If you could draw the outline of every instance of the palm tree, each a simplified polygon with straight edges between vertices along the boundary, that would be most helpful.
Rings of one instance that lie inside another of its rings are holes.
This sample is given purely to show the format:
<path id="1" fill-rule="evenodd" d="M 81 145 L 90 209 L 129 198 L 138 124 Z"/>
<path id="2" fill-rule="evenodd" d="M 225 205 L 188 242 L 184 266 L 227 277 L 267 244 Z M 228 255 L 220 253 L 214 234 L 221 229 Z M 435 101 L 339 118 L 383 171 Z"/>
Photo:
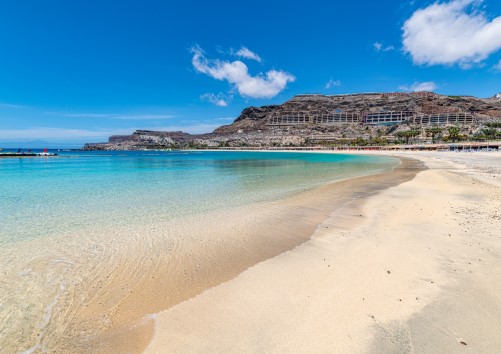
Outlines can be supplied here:
<path id="1" fill-rule="evenodd" d="M 427 135 L 432 137 L 432 143 L 435 143 L 435 137 L 440 134 L 442 133 L 443 129 L 438 127 L 430 127 L 432 128 L 427 128 L 426 131 Z"/>
<path id="2" fill-rule="evenodd" d="M 421 132 L 419 130 L 413 129 L 411 130 L 403 131 L 399 132 L 396 134 L 399 138 L 403 138 L 406 140 L 406 144 L 408 144 L 410 139 L 420 135 Z"/>
<path id="3" fill-rule="evenodd" d="M 421 130 L 417 129 L 414 129 L 410 131 L 411 137 L 412 138 L 414 138 L 420 135 L 421 135 Z"/>
<path id="4" fill-rule="evenodd" d="M 450 139 L 454 142 L 458 141 L 460 138 L 460 128 L 456 126 L 452 127 L 450 127 L 448 128 L 449 138 Z"/>
<path id="5" fill-rule="evenodd" d="M 487 129 L 483 129 L 482 132 L 487 138 L 488 139 L 494 139 L 496 138 L 497 130 L 493 128 L 489 128 Z"/>

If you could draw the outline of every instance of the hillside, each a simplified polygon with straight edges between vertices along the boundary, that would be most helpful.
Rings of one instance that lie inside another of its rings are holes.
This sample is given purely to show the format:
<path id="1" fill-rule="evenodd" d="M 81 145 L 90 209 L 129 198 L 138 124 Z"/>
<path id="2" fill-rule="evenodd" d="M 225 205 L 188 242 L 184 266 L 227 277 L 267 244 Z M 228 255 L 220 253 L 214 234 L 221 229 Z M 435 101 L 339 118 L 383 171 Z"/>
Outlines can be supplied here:
<path id="1" fill-rule="evenodd" d="M 405 131 L 414 131 L 413 139 L 422 141 L 429 140 L 429 129 L 434 126 L 437 130 L 433 137 L 447 139 L 447 128 L 451 126 L 459 126 L 462 139 L 484 139 L 486 134 L 495 137 L 498 132 L 495 122 L 501 121 L 501 95 L 486 99 L 469 96 L 447 96 L 424 92 L 417 93 L 373 93 L 329 96 L 317 95 L 299 95 L 281 105 L 246 108 L 232 124 L 220 127 L 212 133 L 200 135 L 192 135 L 180 132 L 158 132 L 139 130 L 128 136 L 111 136 L 108 143 L 85 145 L 86 150 L 156 149 L 165 148 L 236 146 L 299 146 L 321 144 L 360 144 L 365 143 L 378 144 L 387 143 L 401 139 Z"/>

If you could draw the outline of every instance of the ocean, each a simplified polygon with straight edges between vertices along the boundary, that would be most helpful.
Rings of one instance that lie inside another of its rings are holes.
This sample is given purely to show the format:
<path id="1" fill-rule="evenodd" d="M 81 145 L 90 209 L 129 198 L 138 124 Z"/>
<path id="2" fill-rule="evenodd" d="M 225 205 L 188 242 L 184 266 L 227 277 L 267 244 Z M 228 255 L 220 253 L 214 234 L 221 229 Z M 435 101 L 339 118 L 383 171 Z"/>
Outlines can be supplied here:
<path id="1" fill-rule="evenodd" d="M 389 171 L 399 163 L 395 158 L 356 155 L 290 152 L 183 151 L 93 152 L 74 151 L 47 158 L 0 158 L 0 270 L 0 348 L 8 353 L 53 350 L 64 352 L 84 350 L 86 343 L 94 342 L 100 331 L 109 329 L 118 305 L 122 306 L 135 288 L 146 287 L 144 275 L 171 274 L 170 281 L 191 270 L 184 269 L 185 258 L 191 263 L 195 253 L 202 260 L 196 264 L 200 268 L 205 264 L 200 250 L 205 242 L 220 245 L 210 249 L 212 259 L 218 257 L 218 250 L 228 249 L 225 243 L 239 243 L 239 231 L 232 225 L 233 212 L 240 210 L 246 213 L 261 212 L 271 203 L 286 199 L 334 181 Z M 238 224 L 241 230 L 252 229 L 253 219 Z M 272 212 L 278 217 L 281 211 L 276 203 Z M 193 292 L 202 291 L 203 284 L 199 281 Z M 184 279 L 177 287 L 190 286 Z M 279 242 L 281 236 L 278 231 L 273 242 Z M 245 243 L 253 235 L 247 231 Z M 79 343 L 73 349 L 69 343 Z M 213 232 L 199 232 L 205 228 Z M 168 271 L 161 271 L 168 264 Z"/>

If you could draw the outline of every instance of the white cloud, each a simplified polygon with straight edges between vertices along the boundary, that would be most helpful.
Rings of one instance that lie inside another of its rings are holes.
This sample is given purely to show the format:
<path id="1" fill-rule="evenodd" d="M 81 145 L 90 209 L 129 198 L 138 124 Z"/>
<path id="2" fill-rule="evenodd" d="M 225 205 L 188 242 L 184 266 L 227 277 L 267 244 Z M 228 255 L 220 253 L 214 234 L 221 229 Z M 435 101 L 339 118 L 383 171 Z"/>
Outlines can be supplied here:
<path id="1" fill-rule="evenodd" d="M 236 119 L 232 117 L 219 117 L 221 118 L 216 118 L 213 120 L 218 121 L 228 122 L 232 122 Z"/>
<path id="2" fill-rule="evenodd" d="M 333 87 L 341 86 L 341 81 L 339 80 L 333 80 L 332 78 L 326 83 L 325 88 L 327 89 L 331 89 L 329 88 Z"/>
<path id="3" fill-rule="evenodd" d="M 193 56 L 192 63 L 194 67 L 198 72 L 203 73 L 215 79 L 229 82 L 243 97 L 258 98 L 272 98 L 285 89 L 288 83 L 295 81 L 295 76 L 283 71 L 271 70 L 264 74 L 259 74 L 255 76 L 251 76 L 248 71 L 248 67 L 242 62 L 237 60 L 232 62 L 221 60 L 211 60 L 206 58 L 202 49 L 198 47 L 192 49 Z"/>
<path id="4" fill-rule="evenodd" d="M 221 124 L 214 123 L 210 122 L 191 122 L 187 122 L 179 125 L 175 125 L 159 127 L 141 128 L 145 130 L 160 131 L 169 132 L 178 131 L 182 131 L 186 133 L 195 134 L 201 134 L 213 132 L 217 128 L 221 126 Z"/>
<path id="5" fill-rule="evenodd" d="M 134 131 L 139 129 L 157 131 L 181 131 L 194 134 L 208 133 L 219 127 L 222 123 L 210 122 L 187 122 L 179 125 L 143 127 L 120 129 L 96 130 L 75 129 L 47 127 L 37 127 L 26 129 L 0 129 L 0 142 L 18 142 L 40 140 L 66 142 L 77 142 L 81 143 L 90 142 L 102 142 L 107 141 L 110 136 L 115 135 L 129 135 Z"/>
<path id="6" fill-rule="evenodd" d="M 493 66 L 493 69 L 496 71 L 501 72 L 501 59 L 498 63 Z"/>
<path id="7" fill-rule="evenodd" d="M 108 113 L 64 113 L 59 115 L 66 117 L 85 118 L 101 118 L 105 119 L 128 120 L 160 120 L 171 119 L 176 117 L 172 115 L 152 114 L 130 114 Z M 54 112 L 48 112 L 48 114 L 54 114 Z"/>
<path id="8" fill-rule="evenodd" d="M 20 141 L 36 139 L 36 140 L 43 139 L 74 140 L 79 138 L 82 139 L 96 139 L 98 138 L 103 139 L 115 134 L 121 134 L 125 133 L 125 130 L 117 131 L 96 131 L 80 129 L 71 129 L 47 127 L 35 127 L 37 128 L 23 129 L 4 129 L 0 130 L 0 139 L 4 141 Z"/>
<path id="9" fill-rule="evenodd" d="M 376 52 L 382 52 L 380 51 L 387 52 L 395 50 L 395 47 L 391 45 L 385 46 L 380 42 L 376 42 L 372 44 Z"/>
<path id="10" fill-rule="evenodd" d="M 435 91 L 438 87 L 434 82 L 416 82 L 409 86 L 407 85 L 403 85 L 398 88 L 403 91 L 414 92 L 421 92 L 425 91 L 427 92 L 431 92 Z"/>
<path id="11" fill-rule="evenodd" d="M 455 0 L 445 3 L 435 3 L 423 9 L 417 10 L 403 25 L 403 41 L 404 51 L 410 54 L 415 64 L 422 65 L 449 65 L 458 64 L 465 69 L 484 60 L 493 53 L 501 49 L 501 16 L 490 20 L 477 8 L 483 0 Z"/>
<path id="12" fill-rule="evenodd" d="M 230 95 L 228 96 L 221 93 L 217 94 L 209 93 L 207 93 L 200 96 L 200 99 L 203 100 L 207 101 L 217 106 L 222 107 L 227 107 L 229 103 L 232 99 L 233 97 Z"/>
<path id="13" fill-rule="evenodd" d="M 26 108 L 25 106 L 13 104 L 5 103 L 0 103 L 0 107 L 3 108 Z"/>
<path id="14" fill-rule="evenodd" d="M 260 56 L 256 53 L 250 50 L 246 47 L 241 47 L 235 54 L 240 57 L 247 59 L 254 60 L 258 62 L 262 62 L 262 60 Z"/>

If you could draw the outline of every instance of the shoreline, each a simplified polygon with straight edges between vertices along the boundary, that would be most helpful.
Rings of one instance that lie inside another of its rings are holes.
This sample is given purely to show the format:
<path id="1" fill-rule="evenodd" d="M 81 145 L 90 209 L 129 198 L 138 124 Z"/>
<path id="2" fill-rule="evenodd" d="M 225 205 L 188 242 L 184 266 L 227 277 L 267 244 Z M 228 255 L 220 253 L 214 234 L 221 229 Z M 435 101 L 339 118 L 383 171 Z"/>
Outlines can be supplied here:
<path id="1" fill-rule="evenodd" d="M 59 352 L 85 353 L 91 348 L 96 352 L 162 352 L 166 351 L 199 352 L 211 347 L 213 351 L 227 351 L 237 344 L 242 352 L 253 349 L 259 333 L 265 337 L 272 352 L 285 348 L 321 352 L 334 348 L 339 351 L 407 351 L 415 343 L 429 351 L 435 348 L 426 344 L 451 345 L 443 336 L 434 340 L 424 327 L 430 327 L 430 317 L 441 315 L 433 321 L 444 322 L 438 330 L 443 331 L 451 320 L 450 301 L 446 295 L 451 293 L 460 298 L 456 283 L 462 283 L 462 289 L 480 299 L 483 307 L 463 299 L 459 302 L 463 308 L 474 308 L 476 312 L 492 311 L 485 321 L 495 330 L 501 313 L 492 301 L 483 302 L 485 297 L 501 296 L 488 286 L 495 283 L 501 290 L 501 280 L 484 271 L 483 278 L 474 277 L 476 288 L 471 288 L 471 278 L 455 278 L 459 267 L 450 265 L 461 263 L 463 270 L 476 263 L 476 256 L 485 265 L 501 270 L 498 259 L 479 254 L 470 259 L 467 266 L 458 244 L 451 246 L 441 239 L 449 232 L 474 237 L 464 221 L 455 226 L 453 218 L 458 211 L 469 217 L 468 224 L 476 223 L 478 235 L 492 235 L 492 229 L 501 218 L 493 209 L 494 202 L 500 207 L 501 165 L 497 151 L 471 154 L 451 152 L 419 152 L 317 151 L 322 153 L 394 156 L 404 163 L 390 172 L 335 181 L 283 199 L 240 207 L 225 216 L 223 211 L 211 212 L 197 230 L 189 227 L 190 220 L 184 218 L 180 224 L 155 224 L 137 232 L 156 233 L 161 229 L 176 228 L 180 237 L 191 232 L 190 242 L 205 241 L 197 248 L 181 248 L 177 241 L 171 244 L 148 238 L 135 240 L 131 254 L 118 244 L 112 261 L 105 259 L 112 281 L 102 274 L 93 276 L 90 300 L 71 313 L 72 319 L 64 333 L 42 333 L 56 337 Z M 481 352 L 487 347 L 479 347 L 482 337 L 454 312 L 459 330 L 446 336 L 457 339 L 449 350 L 455 351 L 454 345 L 463 341 Z M 385 258 L 398 260 L 390 268 L 403 267 L 403 275 L 391 270 L 395 283 L 388 283 L 386 273 L 374 273 L 374 268 L 381 267 Z M 311 350 L 293 341 L 305 335 L 318 339 L 318 346 Z M 46 260 L 36 259 L 35 267 L 42 269 L 45 261 L 61 259 L 62 251 L 50 249 Z M 345 298 L 340 291 L 361 295 L 365 314 L 359 313 L 360 304 Z M 316 328 L 320 337 L 304 329 L 304 315 L 312 329 L 319 323 L 328 323 L 328 329 Z M 322 300 L 333 294 L 335 303 L 342 303 L 347 311 L 343 312 Z M 343 346 L 321 346 L 329 336 L 337 339 Z M 345 319 L 334 323 L 323 317 L 324 313 Z M 454 334 L 468 331 L 474 333 L 476 340 Z M 329 271 L 341 269 L 345 275 L 325 273 L 325 261 Z M 388 305 L 384 297 L 393 292 L 390 297 L 399 304 Z M 275 336 L 267 338 L 263 328 L 271 328 Z M 486 224 L 484 213 L 494 219 L 492 225 Z M 383 252 L 385 257 L 373 258 L 372 252 Z M 442 253 L 429 255 L 438 244 Z M 170 269 L 169 264 L 183 265 L 184 269 Z M 478 192 L 479 184 L 493 195 Z M 252 327 L 240 332 L 235 330 L 250 323 Z M 483 238 L 478 244 L 481 252 L 486 249 Z M 461 242 L 475 246 L 472 240 L 462 238 Z M 205 326 L 215 323 L 216 334 Z M 362 286 L 373 288 L 369 297 Z M 304 309 L 313 309 L 317 312 L 310 316 Z M 489 253 L 497 245 L 490 240 Z M 469 316 L 478 316 L 471 311 L 462 310 Z M 345 321 L 350 332 L 342 332 Z M 233 337 L 241 341 L 229 346 Z M 471 202 L 480 209 L 473 213 Z M 102 326 L 102 331 L 95 332 L 96 325 Z M 350 335 L 353 342 L 342 342 Z M 222 225 L 217 219 L 231 221 Z M 425 213 L 426 208 L 434 209 L 433 213 Z M 143 257 L 130 260 L 132 254 Z M 413 267 L 423 269 L 413 274 Z M 80 336 L 82 327 L 87 336 Z M 415 164 L 406 170 L 405 164 Z M 370 277 L 360 275 L 365 270 Z M 78 295 L 85 299 L 87 292 Z M 477 202 L 489 198 L 488 203 Z M 226 239 L 221 234 L 234 236 Z M 260 350 L 269 349 L 263 344 Z M 119 234 L 125 230 L 113 230 Z"/>
<path id="2" fill-rule="evenodd" d="M 235 278 L 156 315 L 156 334 L 145 353 L 176 352 L 266 351 L 271 352 L 295 351 L 320 352 L 402 352 L 457 351 L 465 347 L 470 352 L 490 352 L 501 346 L 500 329 L 501 307 L 496 299 L 501 298 L 501 278 L 496 270 L 501 268 L 501 239 L 498 235 L 501 217 L 498 212 L 500 204 L 501 167 L 497 153 L 468 154 L 446 153 L 375 153 L 380 155 L 416 158 L 425 163 L 427 168 L 408 181 L 386 189 L 366 199 L 361 206 L 362 212 L 346 210 L 321 224 L 310 241 L 248 269 Z"/>
<path id="3" fill-rule="evenodd" d="M 391 171 L 374 175 L 358 177 L 337 181 L 318 187 L 311 191 L 303 192 L 298 195 L 287 198 L 302 203 L 309 208 L 315 209 L 317 215 L 308 230 L 300 229 L 299 234 L 293 238 L 294 242 L 290 242 L 290 236 L 276 240 L 274 245 L 272 244 L 274 251 L 263 254 L 263 247 L 258 248 L 259 255 L 251 263 L 247 264 L 232 275 L 226 274 L 225 279 L 207 288 L 203 292 L 184 299 L 173 307 L 201 296 L 206 292 L 230 282 L 244 272 L 260 263 L 272 259 L 290 251 L 310 241 L 312 237 L 326 220 L 334 213 L 340 212 L 342 214 L 348 209 L 353 211 L 373 195 L 393 186 L 403 183 L 412 178 L 424 168 L 417 160 L 401 158 L 401 163 Z M 293 230 L 298 231 L 297 226 L 288 224 L 283 228 L 275 227 L 273 234 L 278 231 L 282 234 Z M 147 341 L 144 349 L 148 347 L 154 333 L 145 333 Z M 126 348 L 130 348 L 127 338 L 123 338 L 120 342 Z M 306 220 L 313 215 L 295 215 Z M 156 328 L 156 324 L 150 323 L 148 332 Z M 149 316 L 149 319 L 157 319 L 158 313 Z M 330 208 L 324 205 L 318 206 L 320 202 L 330 204 Z M 254 235 L 256 230 L 249 232 Z M 118 344 L 114 340 L 112 345 Z M 311 206 L 316 202 L 317 206 Z"/>
<path id="4" fill-rule="evenodd" d="M 209 245 L 205 244 L 200 252 L 191 251 L 199 257 L 199 263 L 194 272 L 184 273 L 196 283 L 187 286 L 182 279 L 170 278 L 159 272 L 155 273 L 156 284 L 143 284 L 143 290 L 125 303 L 120 304 L 122 313 L 128 313 L 132 307 L 139 308 L 144 307 L 144 299 L 154 293 L 160 294 L 174 292 L 172 298 L 165 303 L 165 299 L 152 306 L 147 304 L 142 317 L 136 316 L 132 322 L 120 317 L 114 320 L 124 323 L 104 337 L 97 346 L 99 352 L 121 352 L 142 347 L 141 352 L 148 346 L 153 337 L 156 317 L 158 313 L 197 297 L 208 291 L 236 278 L 243 272 L 259 263 L 273 258 L 291 250 L 309 241 L 320 225 L 336 210 L 342 209 L 351 204 L 356 205 L 373 194 L 414 177 L 417 172 L 423 168 L 418 161 L 403 158 L 401 163 L 391 171 L 373 175 L 352 178 L 333 182 L 289 197 L 285 200 L 264 203 L 260 203 L 259 208 L 268 211 L 277 210 L 277 215 L 267 215 L 258 210 L 252 210 L 252 219 L 240 220 L 234 215 L 230 215 L 228 219 L 233 221 L 224 228 L 219 227 L 218 233 L 229 234 L 238 230 L 238 236 L 224 242 L 233 244 L 229 248 L 221 243 L 213 249 L 209 236 Z M 169 281 L 167 288 L 160 284 L 162 278 Z M 210 219 L 218 219 L 214 215 Z M 172 280 L 178 285 L 173 286 Z M 211 230 L 211 226 L 206 227 Z"/>
<path id="5" fill-rule="evenodd" d="M 91 348 L 95 352 L 143 352 L 153 335 L 155 314 L 199 295 L 232 279 L 253 266 L 290 250 L 310 240 L 320 224 L 335 210 L 356 199 L 364 198 L 379 189 L 413 176 L 416 170 L 403 171 L 400 165 L 400 176 L 395 170 L 378 174 L 335 181 L 283 199 L 253 204 L 231 210 L 208 212 L 201 221 L 198 217 L 181 219 L 176 223 L 160 223 L 131 230 L 125 227 L 113 228 L 99 228 L 88 234 L 86 243 L 97 245 L 90 248 L 79 242 L 80 235 L 60 235 L 64 240 L 68 236 L 70 241 L 58 243 L 56 238 L 50 242 L 26 241 L 12 249 L 11 259 L 15 259 L 33 245 L 38 245 L 36 254 L 30 254 L 26 268 L 11 266 L 5 268 L 6 273 L 18 278 L 16 289 L 29 288 L 35 290 L 45 284 L 49 285 L 55 299 L 45 310 L 44 318 L 64 328 L 46 327 L 42 331 L 25 328 L 17 349 L 23 351 L 50 348 L 59 352 L 84 353 Z M 132 232 L 138 236 L 121 240 L 120 235 Z M 44 278 L 40 284 L 31 278 L 39 273 Z M 106 235 L 115 243 L 105 242 L 101 235 Z M 63 284 L 64 290 L 60 289 L 58 284 Z M 198 244 L 198 247 L 185 247 Z"/>

